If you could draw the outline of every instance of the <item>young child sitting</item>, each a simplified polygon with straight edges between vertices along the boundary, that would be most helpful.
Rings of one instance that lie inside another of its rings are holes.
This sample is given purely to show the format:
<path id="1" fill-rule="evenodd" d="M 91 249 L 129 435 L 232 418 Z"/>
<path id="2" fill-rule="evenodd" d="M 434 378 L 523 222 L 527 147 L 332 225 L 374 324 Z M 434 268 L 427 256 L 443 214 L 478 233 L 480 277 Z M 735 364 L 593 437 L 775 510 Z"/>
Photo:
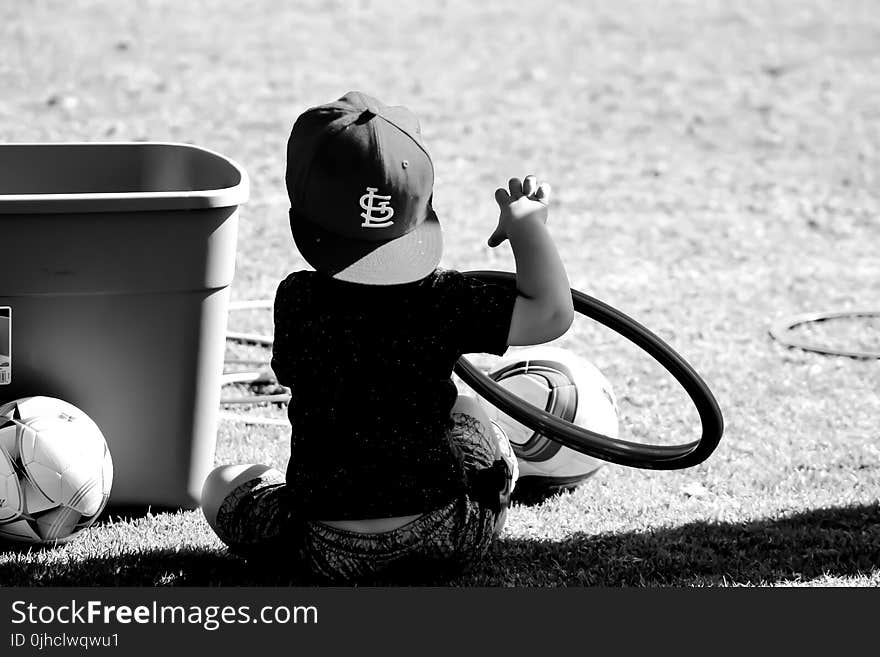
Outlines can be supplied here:
<path id="1" fill-rule="evenodd" d="M 286 181 L 291 203 L 290 222 L 296 246 L 315 271 L 295 271 L 280 283 L 275 299 L 272 367 L 280 384 L 290 387 L 291 452 L 286 475 L 266 465 L 246 464 L 215 468 L 203 486 L 202 507 L 209 524 L 232 551 L 254 560 L 280 554 L 324 580 L 349 583 L 388 580 L 418 570 L 452 574 L 479 560 L 501 530 L 518 469 L 510 444 L 496 433 L 486 413 L 474 397 L 459 396 L 450 375 L 461 354 L 479 352 L 502 355 L 509 345 L 530 345 L 548 341 L 566 332 L 574 316 L 567 274 L 545 225 L 550 189 L 530 175 L 494 192 L 501 214 L 488 246 L 510 241 L 516 261 L 516 288 L 484 283 L 456 271 L 437 268 L 443 247 L 440 225 L 432 207 L 433 167 L 414 115 L 403 107 L 390 107 L 365 94 L 352 91 L 335 102 L 309 109 L 296 120 L 289 140 Z"/>

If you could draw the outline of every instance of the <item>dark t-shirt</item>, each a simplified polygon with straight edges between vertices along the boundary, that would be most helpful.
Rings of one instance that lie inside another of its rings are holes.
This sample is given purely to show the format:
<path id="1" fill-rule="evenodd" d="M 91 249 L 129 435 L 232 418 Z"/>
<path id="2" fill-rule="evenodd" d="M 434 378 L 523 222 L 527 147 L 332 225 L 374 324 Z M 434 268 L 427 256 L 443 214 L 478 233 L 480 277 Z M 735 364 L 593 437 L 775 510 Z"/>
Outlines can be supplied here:
<path id="1" fill-rule="evenodd" d="M 463 469 L 445 434 L 451 425 L 450 412 L 458 393 L 451 379 L 452 367 L 461 354 L 479 352 L 504 354 L 517 290 L 513 287 L 484 283 L 456 271 L 438 269 L 420 281 L 403 285 L 375 286 L 343 282 L 317 272 L 301 271 L 290 274 L 279 286 L 275 301 L 275 328 L 272 367 L 280 383 L 290 388 L 291 455 L 287 470 L 287 483 L 303 517 L 314 519 L 356 519 L 386 517 L 421 513 L 444 505 L 465 491 Z"/>

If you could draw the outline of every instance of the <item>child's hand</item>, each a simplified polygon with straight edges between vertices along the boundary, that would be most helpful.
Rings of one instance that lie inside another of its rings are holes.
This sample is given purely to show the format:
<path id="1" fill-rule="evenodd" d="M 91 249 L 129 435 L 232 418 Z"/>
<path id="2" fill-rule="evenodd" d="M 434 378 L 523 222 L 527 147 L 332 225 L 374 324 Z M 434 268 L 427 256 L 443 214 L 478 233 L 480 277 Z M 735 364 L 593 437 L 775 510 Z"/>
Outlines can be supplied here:
<path id="1" fill-rule="evenodd" d="M 548 183 L 537 184 L 536 176 L 530 175 L 523 181 L 515 177 L 509 180 L 509 191 L 502 188 L 497 189 L 495 193 L 495 199 L 499 206 L 500 212 L 498 226 L 488 240 L 489 247 L 495 247 L 503 243 L 509 236 L 509 231 L 512 224 L 524 220 L 529 217 L 533 217 L 542 223 L 546 223 L 548 215 L 548 207 L 550 192 L 550 187 Z"/>

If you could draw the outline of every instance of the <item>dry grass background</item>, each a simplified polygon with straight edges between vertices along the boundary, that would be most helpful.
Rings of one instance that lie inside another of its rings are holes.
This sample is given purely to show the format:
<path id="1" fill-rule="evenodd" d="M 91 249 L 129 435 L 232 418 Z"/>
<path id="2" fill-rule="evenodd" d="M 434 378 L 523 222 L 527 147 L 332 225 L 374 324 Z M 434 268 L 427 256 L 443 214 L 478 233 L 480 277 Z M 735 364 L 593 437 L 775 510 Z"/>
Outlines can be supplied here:
<path id="1" fill-rule="evenodd" d="M 176 140 L 207 146 L 239 161 L 251 174 L 252 197 L 243 210 L 234 298 L 266 298 L 287 272 L 303 266 L 289 237 L 283 176 L 286 138 L 293 120 L 303 110 L 357 88 L 417 112 L 436 167 L 435 204 L 446 231 L 445 267 L 513 269 L 509 250 L 484 246 L 496 220 L 492 191 L 512 176 L 535 172 L 555 187 L 550 223 L 574 286 L 621 308 L 668 340 L 705 377 L 726 415 L 726 438 L 708 462 L 687 471 L 662 473 L 608 466 L 577 492 L 512 510 L 504 537 L 485 566 L 455 583 L 501 585 L 689 585 L 762 584 L 877 585 L 880 581 L 880 367 L 877 362 L 832 358 L 782 349 L 766 336 L 772 319 L 810 310 L 878 307 L 880 300 L 880 8 L 871 1 L 711 2 L 684 1 L 438 2 L 425 3 L 369 2 L 62 2 L 0 3 L 0 140 Z M 0 581 L 22 584 L 229 584 L 286 582 L 284 574 L 244 571 L 224 553 L 196 511 L 113 517 L 69 546 L 36 553 L 0 552 Z M 622 340 L 585 320 L 559 342 L 591 359 L 608 375 L 623 403 L 623 435 L 635 440 L 681 441 L 695 435 L 696 414 L 668 375 Z M 254 459 L 285 464 L 285 430 L 222 424 L 217 460 Z M 880 322 L 864 321 L 804 329 L 830 344 L 880 350 Z M 242 329 L 266 328 L 266 318 L 245 313 L 231 320 Z"/>

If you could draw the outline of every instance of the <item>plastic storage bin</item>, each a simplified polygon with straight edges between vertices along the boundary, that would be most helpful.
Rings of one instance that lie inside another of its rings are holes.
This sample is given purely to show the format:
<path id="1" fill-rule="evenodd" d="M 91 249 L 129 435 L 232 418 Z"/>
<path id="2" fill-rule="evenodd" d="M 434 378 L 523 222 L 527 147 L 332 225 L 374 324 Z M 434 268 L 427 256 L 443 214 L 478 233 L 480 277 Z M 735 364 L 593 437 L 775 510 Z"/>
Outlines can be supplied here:
<path id="1" fill-rule="evenodd" d="M 0 144 L 0 308 L 12 346 L 0 373 L 0 403 L 31 395 L 55 396 L 79 406 L 97 422 L 107 439 L 115 464 L 110 504 L 193 508 L 197 505 L 200 488 L 214 460 L 230 284 L 234 273 L 239 207 L 248 198 L 248 178 L 242 167 L 218 154 L 189 144 L 140 143 Z"/>

